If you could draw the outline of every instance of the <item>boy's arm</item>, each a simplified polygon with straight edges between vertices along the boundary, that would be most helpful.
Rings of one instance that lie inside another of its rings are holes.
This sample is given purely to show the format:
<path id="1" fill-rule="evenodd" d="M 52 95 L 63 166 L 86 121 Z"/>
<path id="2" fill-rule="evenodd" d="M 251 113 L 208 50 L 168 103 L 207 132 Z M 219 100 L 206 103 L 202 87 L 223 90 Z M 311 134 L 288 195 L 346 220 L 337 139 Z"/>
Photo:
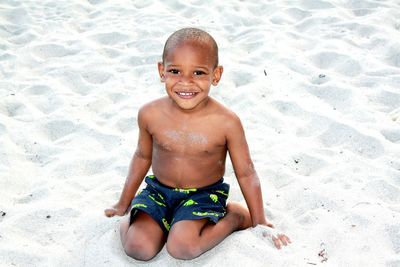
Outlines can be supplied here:
<path id="1" fill-rule="evenodd" d="M 240 120 L 237 116 L 233 116 L 233 119 L 230 123 L 227 136 L 227 146 L 234 170 L 240 187 L 249 209 L 252 221 L 253 227 L 259 224 L 270 226 L 273 226 L 268 223 L 265 217 L 260 182 L 251 159 L 249 150 L 244 131 Z"/>
<path id="2" fill-rule="evenodd" d="M 274 228 L 273 226 L 266 218 L 264 212 L 263 202 L 261 188 L 259 179 L 250 156 L 250 154 L 243 127 L 238 117 L 234 114 L 233 118 L 229 124 L 227 132 L 227 145 L 229 153 L 236 176 L 250 213 L 252 221 L 253 227 L 259 225 L 263 225 Z M 272 240 L 277 248 L 280 248 L 282 244 L 287 245 L 291 241 L 286 235 L 281 234 L 272 236 Z"/>
<path id="3" fill-rule="evenodd" d="M 133 197 L 134 197 L 139 187 L 151 165 L 152 153 L 152 138 L 150 134 L 147 129 L 147 123 L 146 116 L 141 108 L 138 115 L 139 135 L 138 144 L 135 152 L 130 163 L 129 170 L 119 201 L 111 208 L 105 210 L 105 214 L 107 217 L 111 217 L 115 215 L 121 216 L 125 214 Z"/>

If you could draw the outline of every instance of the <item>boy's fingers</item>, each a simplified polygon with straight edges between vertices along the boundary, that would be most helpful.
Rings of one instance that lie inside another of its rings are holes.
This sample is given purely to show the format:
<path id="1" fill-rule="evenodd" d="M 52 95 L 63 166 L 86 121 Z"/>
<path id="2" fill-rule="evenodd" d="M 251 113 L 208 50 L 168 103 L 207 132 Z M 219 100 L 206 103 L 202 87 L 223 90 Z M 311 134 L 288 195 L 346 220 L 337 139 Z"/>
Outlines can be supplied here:
<path id="1" fill-rule="evenodd" d="M 284 234 L 281 234 L 277 235 L 277 237 L 273 236 L 272 239 L 274 243 L 274 245 L 278 248 L 276 249 L 281 249 L 283 244 L 285 246 L 286 246 L 290 243 L 291 243 L 290 239 L 285 235 Z"/>
<path id="2" fill-rule="evenodd" d="M 288 237 L 282 234 L 283 235 L 280 235 L 278 236 L 281 241 L 283 245 L 287 246 L 289 242 L 289 241 Z"/>
<path id="3" fill-rule="evenodd" d="M 274 243 L 274 245 L 278 248 L 276 249 L 281 249 L 281 242 L 279 238 L 274 237 L 272 238 Z"/>
<path id="4" fill-rule="evenodd" d="M 116 211 L 115 209 L 106 209 L 105 211 L 105 215 L 108 217 L 113 217 L 115 215 Z"/>
<path id="5" fill-rule="evenodd" d="M 289 237 L 285 235 L 284 236 L 287 241 L 289 245 L 290 242 L 291 244 L 291 241 Z"/>
<path id="6" fill-rule="evenodd" d="M 282 245 L 286 246 L 290 243 L 291 243 L 290 239 L 284 234 L 280 233 L 274 228 L 270 227 L 266 227 L 262 233 L 263 236 L 271 238 L 275 246 L 279 249 L 281 249 Z M 272 225 L 271 223 L 270 225 Z"/>

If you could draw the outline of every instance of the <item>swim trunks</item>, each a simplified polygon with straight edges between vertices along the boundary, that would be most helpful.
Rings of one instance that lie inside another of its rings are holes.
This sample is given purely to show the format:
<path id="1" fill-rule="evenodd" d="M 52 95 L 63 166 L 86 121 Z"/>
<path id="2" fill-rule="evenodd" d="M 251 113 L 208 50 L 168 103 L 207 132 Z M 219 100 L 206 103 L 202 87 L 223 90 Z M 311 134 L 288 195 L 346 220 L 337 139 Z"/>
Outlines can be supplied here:
<path id="1" fill-rule="evenodd" d="M 213 223 L 217 223 L 219 219 L 223 218 L 226 213 L 226 202 L 229 191 L 229 185 L 223 182 L 223 178 L 214 184 L 204 187 L 196 189 L 188 189 L 173 188 L 160 183 L 154 175 L 151 175 L 144 178 L 147 185 L 139 194 L 135 196 L 131 203 L 131 208 L 130 223 L 131 225 L 136 215 L 139 210 L 144 212 L 151 216 L 160 226 L 167 235 L 174 222 L 175 223 L 182 220 L 193 220 L 207 218 Z"/>

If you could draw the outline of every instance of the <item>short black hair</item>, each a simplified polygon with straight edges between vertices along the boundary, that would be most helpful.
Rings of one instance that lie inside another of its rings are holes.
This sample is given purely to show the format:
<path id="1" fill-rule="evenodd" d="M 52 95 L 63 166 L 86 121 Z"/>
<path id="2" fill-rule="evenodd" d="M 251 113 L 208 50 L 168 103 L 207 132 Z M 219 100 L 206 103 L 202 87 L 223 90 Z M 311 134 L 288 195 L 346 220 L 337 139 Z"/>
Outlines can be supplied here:
<path id="1" fill-rule="evenodd" d="M 214 60 L 215 60 L 214 67 L 218 67 L 218 46 L 216 42 L 212 36 L 208 33 L 200 29 L 196 28 L 184 28 L 177 31 L 170 35 L 166 42 L 164 46 L 162 57 L 163 63 L 165 60 L 165 58 L 169 50 L 170 50 L 178 45 L 187 41 L 194 41 L 204 45 L 211 46 L 211 50 L 213 50 L 209 52 L 212 53 Z"/>

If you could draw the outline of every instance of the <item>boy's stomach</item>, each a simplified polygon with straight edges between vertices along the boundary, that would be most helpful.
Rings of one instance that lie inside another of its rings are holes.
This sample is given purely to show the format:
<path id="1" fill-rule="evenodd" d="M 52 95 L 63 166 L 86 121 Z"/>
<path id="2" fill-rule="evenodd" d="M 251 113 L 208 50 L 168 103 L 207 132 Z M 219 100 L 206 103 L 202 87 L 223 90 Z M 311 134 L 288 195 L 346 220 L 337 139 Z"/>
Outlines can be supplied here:
<path id="1" fill-rule="evenodd" d="M 199 155 L 195 156 L 191 155 L 179 155 L 169 152 L 154 153 L 153 150 L 152 165 L 152 169 L 153 173 L 161 183 L 174 188 L 201 188 L 215 183 L 223 177 L 225 170 L 225 165 L 226 153 L 218 153 L 206 155 Z"/>

